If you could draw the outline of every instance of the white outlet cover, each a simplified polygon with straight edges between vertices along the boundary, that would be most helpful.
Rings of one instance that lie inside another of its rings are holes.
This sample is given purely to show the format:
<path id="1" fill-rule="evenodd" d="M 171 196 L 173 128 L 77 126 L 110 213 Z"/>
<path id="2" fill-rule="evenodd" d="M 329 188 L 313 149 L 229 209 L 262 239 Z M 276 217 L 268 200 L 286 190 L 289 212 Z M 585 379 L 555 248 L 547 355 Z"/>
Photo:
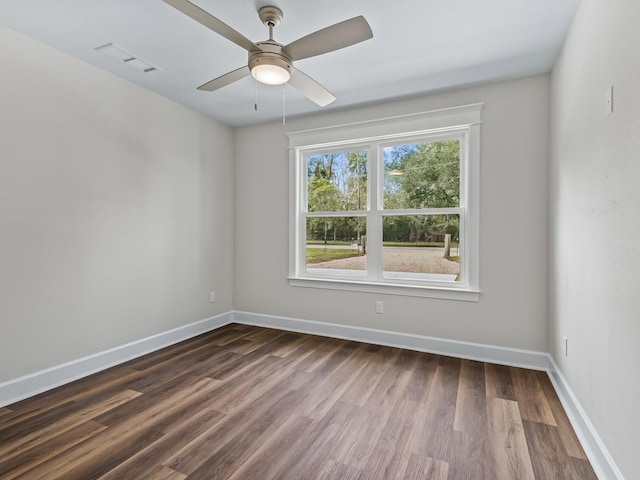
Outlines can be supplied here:
<path id="1" fill-rule="evenodd" d="M 381 300 L 377 301 L 376 302 L 376 313 L 380 314 L 383 313 L 383 301 L 379 301 Z"/>
<path id="2" fill-rule="evenodd" d="M 606 107 L 605 112 L 607 116 L 611 115 L 613 112 L 613 86 L 611 86 L 606 89 L 606 99 L 605 97 Z"/>

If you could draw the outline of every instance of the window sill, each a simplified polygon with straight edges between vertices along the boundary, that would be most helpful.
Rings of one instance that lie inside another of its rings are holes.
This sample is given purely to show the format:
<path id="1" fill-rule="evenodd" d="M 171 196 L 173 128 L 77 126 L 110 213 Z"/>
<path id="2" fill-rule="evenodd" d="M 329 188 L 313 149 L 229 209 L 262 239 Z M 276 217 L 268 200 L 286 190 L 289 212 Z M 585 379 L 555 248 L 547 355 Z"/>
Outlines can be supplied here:
<path id="1" fill-rule="evenodd" d="M 417 285 L 398 284 L 390 283 L 361 281 L 353 279 L 336 279 L 304 277 L 288 277 L 289 286 L 299 287 L 324 289 L 370 293 L 405 296 L 431 298 L 461 301 L 478 302 L 480 297 L 480 290 Z"/>

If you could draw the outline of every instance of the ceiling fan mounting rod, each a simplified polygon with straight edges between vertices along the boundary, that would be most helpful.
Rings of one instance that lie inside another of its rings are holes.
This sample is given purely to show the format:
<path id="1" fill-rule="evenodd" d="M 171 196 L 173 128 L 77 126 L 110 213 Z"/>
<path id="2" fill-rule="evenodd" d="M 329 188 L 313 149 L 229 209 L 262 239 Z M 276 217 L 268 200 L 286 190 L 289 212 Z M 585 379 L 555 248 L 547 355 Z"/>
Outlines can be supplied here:
<path id="1" fill-rule="evenodd" d="M 258 13 L 261 21 L 264 25 L 268 27 L 269 31 L 269 40 L 273 40 L 273 29 L 280 24 L 283 18 L 283 12 L 276 7 L 272 6 L 266 6 L 259 9 Z"/>

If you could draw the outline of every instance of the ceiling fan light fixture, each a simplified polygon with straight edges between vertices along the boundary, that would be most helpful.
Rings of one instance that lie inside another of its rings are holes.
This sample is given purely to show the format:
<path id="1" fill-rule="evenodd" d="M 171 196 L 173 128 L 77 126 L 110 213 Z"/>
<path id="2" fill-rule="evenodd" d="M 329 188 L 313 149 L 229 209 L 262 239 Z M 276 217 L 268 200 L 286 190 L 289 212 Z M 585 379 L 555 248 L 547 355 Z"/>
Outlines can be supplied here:
<path id="1" fill-rule="evenodd" d="M 258 82 L 269 85 L 280 85 L 288 82 L 290 78 L 290 65 L 283 59 L 265 56 L 251 59 L 249 67 L 250 65 L 251 74 Z"/>

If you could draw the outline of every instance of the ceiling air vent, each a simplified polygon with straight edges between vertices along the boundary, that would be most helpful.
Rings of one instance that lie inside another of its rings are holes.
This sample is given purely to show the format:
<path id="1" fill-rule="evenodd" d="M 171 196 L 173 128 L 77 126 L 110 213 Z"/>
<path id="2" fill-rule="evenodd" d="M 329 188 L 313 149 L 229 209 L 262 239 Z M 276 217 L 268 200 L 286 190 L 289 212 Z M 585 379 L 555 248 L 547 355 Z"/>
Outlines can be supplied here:
<path id="1" fill-rule="evenodd" d="M 111 43 L 95 48 L 95 50 L 103 53 L 136 69 L 146 73 L 159 70 L 159 68 L 120 47 L 112 43 Z"/>

